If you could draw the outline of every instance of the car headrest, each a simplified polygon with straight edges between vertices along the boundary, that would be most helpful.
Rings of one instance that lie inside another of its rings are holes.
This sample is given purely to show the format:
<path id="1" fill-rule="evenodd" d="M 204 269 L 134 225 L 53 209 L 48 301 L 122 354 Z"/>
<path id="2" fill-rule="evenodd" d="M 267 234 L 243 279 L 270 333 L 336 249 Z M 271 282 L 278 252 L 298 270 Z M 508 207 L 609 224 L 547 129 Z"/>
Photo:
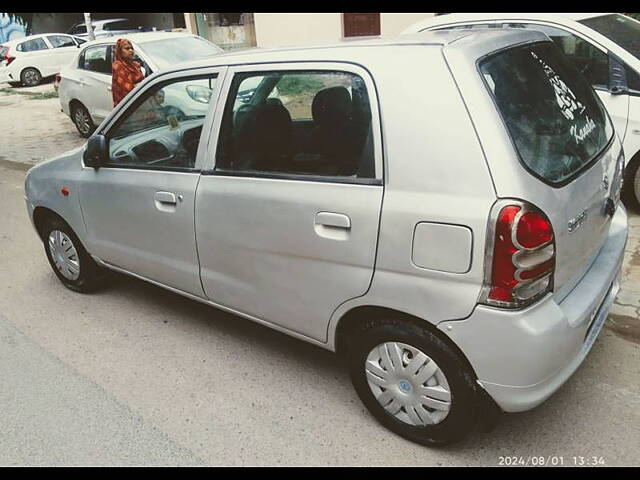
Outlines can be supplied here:
<path id="1" fill-rule="evenodd" d="M 320 91 L 315 95 L 312 105 L 312 114 L 314 121 L 320 124 L 327 124 L 340 123 L 348 120 L 351 116 L 353 107 L 350 93 L 345 87 L 339 86 L 337 87 L 331 87 Z"/>

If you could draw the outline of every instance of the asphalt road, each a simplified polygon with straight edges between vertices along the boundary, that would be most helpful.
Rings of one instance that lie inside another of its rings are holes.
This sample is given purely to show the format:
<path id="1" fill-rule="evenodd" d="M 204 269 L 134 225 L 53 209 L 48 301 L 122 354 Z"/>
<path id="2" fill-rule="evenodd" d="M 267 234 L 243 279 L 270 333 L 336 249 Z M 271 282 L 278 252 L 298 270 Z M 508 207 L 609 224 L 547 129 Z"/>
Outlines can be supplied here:
<path id="1" fill-rule="evenodd" d="M 0 465 L 468 465 L 500 465 L 505 456 L 530 461 L 537 456 L 566 465 L 586 464 L 596 458 L 607 465 L 637 465 L 640 461 L 640 345 L 631 325 L 608 323 L 582 367 L 551 399 L 533 411 L 503 416 L 491 433 L 477 433 L 461 443 L 440 450 L 421 447 L 392 434 L 375 422 L 359 401 L 338 358 L 331 353 L 245 320 L 184 298 L 133 278 L 118 276 L 103 290 L 86 296 L 65 289 L 52 272 L 28 218 L 23 199 L 24 167 L 0 160 L 0 428 Z M 633 258 L 639 241 L 636 233 L 627 253 Z M 640 300 L 632 288 L 626 292 L 631 302 Z M 640 217 L 633 216 L 634 232 L 640 231 Z M 636 275 L 632 265 L 627 262 L 627 279 Z"/>

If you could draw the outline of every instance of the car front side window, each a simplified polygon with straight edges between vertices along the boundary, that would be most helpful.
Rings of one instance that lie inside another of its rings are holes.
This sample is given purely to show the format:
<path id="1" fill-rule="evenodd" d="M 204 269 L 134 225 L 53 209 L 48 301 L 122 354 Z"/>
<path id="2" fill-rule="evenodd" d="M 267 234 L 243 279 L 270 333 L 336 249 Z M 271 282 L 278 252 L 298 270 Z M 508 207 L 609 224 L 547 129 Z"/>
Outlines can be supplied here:
<path id="1" fill-rule="evenodd" d="M 109 160 L 107 166 L 127 168 L 166 169 L 177 170 L 193 170 L 195 166 L 197 150 L 205 117 L 209 109 L 209 105 L 216 80 L 216 75 L 201 76 L 178 79 L 161 83 L 150 88 L 122 115 L 106 135 L 109 142 Z"/>

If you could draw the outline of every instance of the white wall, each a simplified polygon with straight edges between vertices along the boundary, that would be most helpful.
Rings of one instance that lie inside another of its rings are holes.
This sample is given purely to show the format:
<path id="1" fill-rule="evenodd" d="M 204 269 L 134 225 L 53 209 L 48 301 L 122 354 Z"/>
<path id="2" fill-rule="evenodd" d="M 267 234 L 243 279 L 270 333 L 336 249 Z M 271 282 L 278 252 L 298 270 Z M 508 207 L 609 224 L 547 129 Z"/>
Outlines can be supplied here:
<path id="1" fill-rule="evenodd" d="M 342 37 L 342 17 L 340 13 L 254 13 L 254 18 L 257 46 L 267 48 L 272 47 L 298 45 L 309 45 L 338 42 Z"/>
<path id="2" fill-rule="evenodd" d="M 342 13 L 254 13 L 256 37 L 257 46 L 265 48 L 285 46 L 310 45 L 333 43 L 343 40 L 343 20 Z M 381 36 L 395 36 L 411 24 L 423 19 L 434 15 L 434 13 L 381 13 Z"/>
<path id="3" fill-rule="evenodd" d="M 399 35 L 405 28 L 414 23 L 429 17 L 433 17 L 435 13 L 381 13 L 381 36 L 392 36 Z"/>

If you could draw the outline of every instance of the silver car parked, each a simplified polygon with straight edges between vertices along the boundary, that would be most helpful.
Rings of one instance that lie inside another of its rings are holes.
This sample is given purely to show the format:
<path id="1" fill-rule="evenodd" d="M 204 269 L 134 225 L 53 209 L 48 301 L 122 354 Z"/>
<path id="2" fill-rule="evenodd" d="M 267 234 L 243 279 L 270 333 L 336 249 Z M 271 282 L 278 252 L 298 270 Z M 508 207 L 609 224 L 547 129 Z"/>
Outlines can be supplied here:
<path id="1" fill-rule="evenodd" d="M 542 32 L 497 30 L 433 32 L 394 40 L 376 40 L 319 48 L 254 51 L 218 56 L 177 66 L 148 78 L 108 116 L 85 146 L 30 169 L 25 183 L 27 208 L 54 272 L 66 287 L 81 292 L 94 290 L 109 269 L 129 274 L 193 299 L 242 316 L 345 356 L 356 392 L 375 418 L 398 435 L 423 444 L 441 444 L 461 439 L 492 411 L 516 412 L 531 409 L 552 395 L 578 368 L 595 341 L 619 287 L 619 273 L 627 237 L 627 215 L 619 200 L 624 156 L 610 118 L 591 86 Z M 199 101 L 203 108 L 186 113 L 167 102 L 180 96 Z"/>

